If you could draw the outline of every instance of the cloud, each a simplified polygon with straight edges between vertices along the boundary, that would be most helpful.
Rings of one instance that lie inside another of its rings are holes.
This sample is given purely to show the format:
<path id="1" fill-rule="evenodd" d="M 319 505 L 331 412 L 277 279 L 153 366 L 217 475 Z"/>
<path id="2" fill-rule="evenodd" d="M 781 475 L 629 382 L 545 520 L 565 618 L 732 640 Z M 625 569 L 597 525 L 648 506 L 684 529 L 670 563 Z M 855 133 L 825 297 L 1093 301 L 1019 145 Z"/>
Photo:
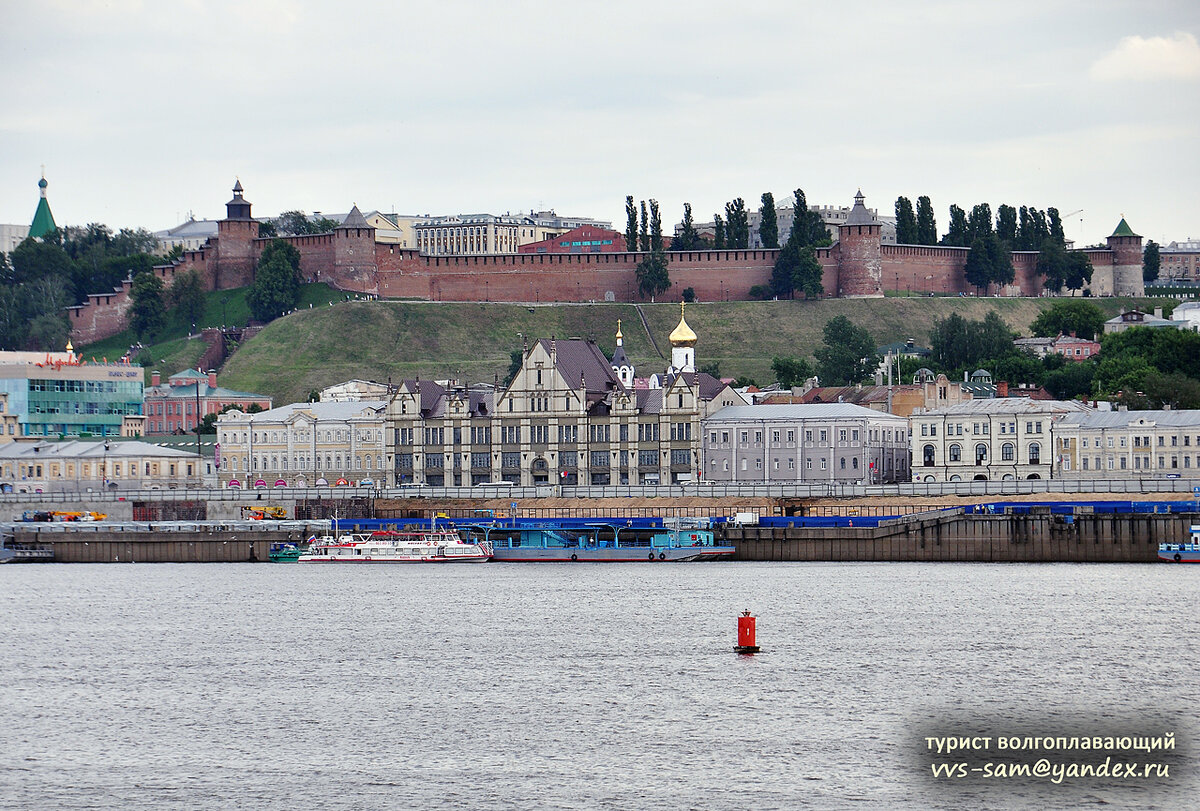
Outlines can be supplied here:
<path id="1" fill-rule="evenodd" d="M 1139 81 L 1165 79 L 1200 79 L 1200 47 L 1195 36 L 1186 32 L 1177 32 L 1169 38 L 1132 36 L 1123 38 L 1114 49 L 1092 64 L 1090 74 L 1094 80 L 1107 82 L 1120 81 Z"/>

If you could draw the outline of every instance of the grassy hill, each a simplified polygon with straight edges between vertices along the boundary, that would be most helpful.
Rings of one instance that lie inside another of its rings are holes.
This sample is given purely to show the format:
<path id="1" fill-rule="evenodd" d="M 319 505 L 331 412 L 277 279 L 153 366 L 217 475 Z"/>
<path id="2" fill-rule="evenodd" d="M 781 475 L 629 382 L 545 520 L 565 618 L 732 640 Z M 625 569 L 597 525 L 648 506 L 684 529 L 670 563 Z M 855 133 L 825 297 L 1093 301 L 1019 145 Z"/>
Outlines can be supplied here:
<path id="1" fill-rule="evenodd" d="M 633 304 L 542 305 L 425 303 L 388 301 L 327 303 L 336 294 L 322 293 L 320 305 L 277 320 L 236 351 L 222 371 L 222 385 L 272 395 L 279 404 L 301 400 L 309 391 L 354 378 L 382 381 L 418 376 L 428 379 L 450 377 L 489 382 L 506 374 L 511 352 L 520 348 L 522 338 L 592 337 L 611 355 L 618 318 L 622 321 L 625 348 L 640 376 L 664 369 L 666 364 L 655 350 Z M 1028 334 L 1028 325 L 1057 299 L 901 297 L 880 299 L 833 299 L 811 302 L 722 302 L 688 305 L 687 320 L 700 337 L 695 351 L 698 366 L 719 362 L 721 375 L 756 379 L 761 385 L 774 380 L 770 368 L 772 356 L 808 357 L 821 345 L 823 324 L 839 314 L 868 329 L 880 344 L 910 338 L 926 346 L 932 322 L 953 312 L 977 321 L 993 310 L 1020 334 Z M 640 304 L 659 350 L 669 358 L 667 337 L 679 319 L 679 304 Z M 1174 300 L 1114 299 L 1093 299 L 1110 316 L 1130 307 L 1170 306 Z"/>

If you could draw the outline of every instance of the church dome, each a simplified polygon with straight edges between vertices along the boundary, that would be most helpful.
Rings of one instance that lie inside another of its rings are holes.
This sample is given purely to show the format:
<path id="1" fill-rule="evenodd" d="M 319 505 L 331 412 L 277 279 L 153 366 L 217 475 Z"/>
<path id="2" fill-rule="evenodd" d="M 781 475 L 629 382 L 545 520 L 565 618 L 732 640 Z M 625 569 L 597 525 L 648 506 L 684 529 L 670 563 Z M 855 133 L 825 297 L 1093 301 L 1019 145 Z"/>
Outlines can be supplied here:
<path id="1" fill-rule="evenodd" d="M 686 321 L 684 315 L 684 305 L 681 301 L 681 317 L 679 323 L 669 336 L 669 340 L 672 346 L 681 347 L 694 347 L 697 341 L 697 335 L 689 326 Z"/>
<path id="2" fill-rule="evenodd" d="M 48 185 L 47 180 L 43 177 L 39 180 L 38 185 L 40 189 L 46 189 Z"/>

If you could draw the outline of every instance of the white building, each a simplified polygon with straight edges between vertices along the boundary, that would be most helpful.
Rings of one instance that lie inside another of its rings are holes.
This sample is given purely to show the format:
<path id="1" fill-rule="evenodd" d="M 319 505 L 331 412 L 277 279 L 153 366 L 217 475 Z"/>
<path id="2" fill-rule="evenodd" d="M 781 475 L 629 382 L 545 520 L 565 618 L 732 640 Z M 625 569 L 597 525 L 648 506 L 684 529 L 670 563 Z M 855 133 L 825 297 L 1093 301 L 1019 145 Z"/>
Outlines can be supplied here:
<path id="1" fill-rule="evenodd" d="M 1033 400 L 1029 398 L 975 399 L 943 409 L 914 415 L 911 419 L 912 474 L 914 481 L 940 482 L 951 481 L 1034 479 L 1051 478 L 1053 465 L 1052 426 L 1058 420 L 1070 415 L 1090 410 L 1086 405 L 1073 401 Z"/>
<path id="2" fill-rule="evenodd" d="M 703 480 L 712 482 L 813 483 L 875 484 L 908 481 L 909 469 L 908 419 L 847 403 L 759 405 L 725 407 L 704 420 L 701 427 Z"/>
<path id="3" fill-rule="evenodd" d="M 1056 477 L 1080 479 L 1185 478 L 1200 476 L 1200 410 L 1162 410 L 1158 411 L 1128 411 L 1086 412 L 1068 415 L 1054 426 Z"/>
<path id="4" fill-rule="evenodd" d="M 198 454 L 133 440 L 129 441 L 95 439 L 60 441 L 49 440 L 8 442 L 0 445 L 0 492 L 81 492 L 109 490 L 197 488 L 203 485 L 205 462 Z"/>
<path id="5" fill-rule="evenodd" d="M 357 482 L 367 478 L 378 483 L 385 474 L 384 417 L 385 401 L 296 403 L 254 414 L 232 411 L 222 414 L 217 421 L 219 481 L 223 487 L 322 486 Z"/>

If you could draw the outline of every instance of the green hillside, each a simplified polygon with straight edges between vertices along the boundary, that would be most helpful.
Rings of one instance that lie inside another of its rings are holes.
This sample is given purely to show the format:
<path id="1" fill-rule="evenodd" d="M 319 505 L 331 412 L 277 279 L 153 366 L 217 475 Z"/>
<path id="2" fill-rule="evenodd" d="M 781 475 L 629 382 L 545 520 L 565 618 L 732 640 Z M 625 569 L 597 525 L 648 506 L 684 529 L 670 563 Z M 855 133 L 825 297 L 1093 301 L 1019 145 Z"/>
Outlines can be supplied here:
<path id="1" fill-rule="evenodd" d="M 275 321 L 231 356 L 222 372 L 222 385 L 272 395 L 279 404 L 301 400 L 312 390 L 355 378 L 383 381 L 415 377 L 430 379 L 453 377 L 489 382 L 506 374 L 511 352 L 521 347 L 521 334 L 534 338 L 592 337 L 611 355 L 618 318 L 622 320 L 625 350 L 642 376 L 664 369 L 666 364 L 653 347 L 633 304 L 540 305 L 423 303 L 386 301 L 352 302 L 314 307 Z M 687 320 L 699 337 L 695 355 L 698 366 L 719 362 L 721 375 L 753 379 L 764 385 L 774 380 L 770 368 L 772 356 L 810 356 L 821 343 L 823 325 L 839 314 L 868 329 L 880 344 L 910 338 L 926 346 L 932 321 L 954 311 L 969 319 L 981 319 L 996 310 L 1012 328 L 1025 335 L 1033 319 L 1057 299 L 904 297 L 879 299 L 833 299 L 817 301 L 723 302 L 688 305 Z M 668 335 L 679 320 L 679 304 L 640 304 L 660 351 L 669 357 Z M 1092 300 L 1110 315 L 1132 307 L 1171 306 L 1174 300 L 1111 299 Z"/>

